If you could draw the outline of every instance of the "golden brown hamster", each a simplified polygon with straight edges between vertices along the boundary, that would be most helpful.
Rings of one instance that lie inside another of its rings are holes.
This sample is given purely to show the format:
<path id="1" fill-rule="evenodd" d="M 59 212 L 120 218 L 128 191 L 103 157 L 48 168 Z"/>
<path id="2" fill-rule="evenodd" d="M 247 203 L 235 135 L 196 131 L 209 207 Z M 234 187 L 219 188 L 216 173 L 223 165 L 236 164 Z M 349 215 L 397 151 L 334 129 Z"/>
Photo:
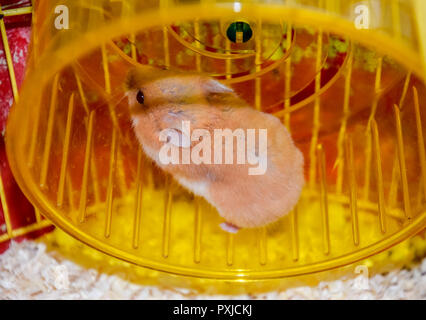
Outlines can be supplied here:
<path id="1" fill-rule="evenodd" d="M 288 213 L 297 203 L 304 185 L 304 159 L 284 125 L 274 116 L 253 109 L 230 88 L 211 78 L 204 75 L 161 70 L 148 66 L 141 66 L 130 70 L 125 84 L 134 131 L 144 151 L 160 168 L 169 173 L 183 186 L 195 194 L 203 197 L 216 208 L 226 222 L 220 226 L 226 231 L 235 232 L 240 228 L 251 228 L 264 226 L 274 222 Z"/>

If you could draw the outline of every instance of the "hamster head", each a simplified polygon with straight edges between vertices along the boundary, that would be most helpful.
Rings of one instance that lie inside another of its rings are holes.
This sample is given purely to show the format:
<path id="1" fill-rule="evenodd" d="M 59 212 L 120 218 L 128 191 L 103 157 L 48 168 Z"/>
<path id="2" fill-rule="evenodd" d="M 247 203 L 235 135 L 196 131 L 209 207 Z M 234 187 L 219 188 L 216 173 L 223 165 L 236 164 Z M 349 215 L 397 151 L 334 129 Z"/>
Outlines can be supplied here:
<path id="1" fill-rule="evenodd" d="M 174 144 L 178 147 L 189 146 L 190 138 L 182 136 L 182 121 L 189 121 L 192 127 L 209 127 L 208 122 L 214 118 L 210 112 L 213 104 L 224 105 L 225 100 L 235 100 L 236 96 L 233 90 L 210 78 L 199 74 L 183 73 L 159 69 L 148 66 L 139 66 L 128 73 L 125 84 L 125 90 L 128 98 L 129 108 L 136 135 L 146 152 L 155 159 L 153 152 L 158 152 L 164 143 L 159 139 L 160 133 L 166 130 L 175 130 L 179 135 L 179 141 Z"/>
<path id="2" fill-rule="evenodd" d="M 172 71 L 160 69 L 148 66 L 140 66 L 130 70 L 126 78 L 125 85 L 125 90 L 129 99 L 129 104 L 131 108 L 131 112 L 137 114 L 143 111 L 164 105 L 173 105 L 181 107 L 186 105 L 209 102 L 222 99 L 236 98 L 235 92 L 219 82 L 204 75 Z"/>

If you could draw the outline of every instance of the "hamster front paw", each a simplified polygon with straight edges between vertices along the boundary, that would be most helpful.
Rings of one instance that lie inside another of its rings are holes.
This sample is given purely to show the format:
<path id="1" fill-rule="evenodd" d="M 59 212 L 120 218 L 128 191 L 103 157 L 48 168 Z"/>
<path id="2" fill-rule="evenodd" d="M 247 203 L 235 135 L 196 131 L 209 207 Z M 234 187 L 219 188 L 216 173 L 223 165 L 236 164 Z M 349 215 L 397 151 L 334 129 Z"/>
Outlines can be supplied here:
<path id="1" fill-rule="evenodd" d="M 231 224 L 227 222 L 225 222 L 220 224 L 221 229 L 229 233 L 236 234 L 240 228 Z"/>

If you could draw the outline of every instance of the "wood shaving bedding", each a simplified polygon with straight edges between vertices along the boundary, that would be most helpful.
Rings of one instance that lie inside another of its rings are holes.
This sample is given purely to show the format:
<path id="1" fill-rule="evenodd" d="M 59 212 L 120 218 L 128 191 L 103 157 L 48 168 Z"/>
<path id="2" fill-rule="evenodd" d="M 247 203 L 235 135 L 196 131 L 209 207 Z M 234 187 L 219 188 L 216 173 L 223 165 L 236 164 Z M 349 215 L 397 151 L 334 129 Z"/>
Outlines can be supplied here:
<path id="1" fill-rule="evenodd" d="M 59 257 L 53 252 L 47 252 L 45 243 L 27 241 L 20 243 L 12 242 L 10 249 L 0 256 L 0 299 L 426 299 L 426 258 L 420 263 L 414 266 L 409 270 L 400 270 L 392 271 L 384 275 L 378 274 L 369 278 L 368 287 L 360 289 L 358 279 L 345 279 L 327 282 L 320 282 L 318 286 L 314 287 L 305 286 L 293 288 L 283 291 L 276 291 L 260 294 L 251 294 L 230 296 L 197 294 L 187 289 L 164 289 L 154 286 L 143 286 L 129 282 L 117 276 L 104 274 L 92 269 L 87 269 L 69 260 Z"/>

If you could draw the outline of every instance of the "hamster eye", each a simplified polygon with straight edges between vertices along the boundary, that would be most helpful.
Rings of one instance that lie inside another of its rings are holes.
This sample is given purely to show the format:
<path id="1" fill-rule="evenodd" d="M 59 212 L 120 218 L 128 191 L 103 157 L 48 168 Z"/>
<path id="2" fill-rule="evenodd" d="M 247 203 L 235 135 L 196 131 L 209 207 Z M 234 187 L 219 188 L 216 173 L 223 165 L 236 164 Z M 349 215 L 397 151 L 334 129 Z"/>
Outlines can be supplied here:
<path id="1" fill-rule="evenodd" d="M 144 104 L 144 93 L 140 90 L 139 90 L 136 96 L 136 100 L 137 100 L 139 104 Z"/>

